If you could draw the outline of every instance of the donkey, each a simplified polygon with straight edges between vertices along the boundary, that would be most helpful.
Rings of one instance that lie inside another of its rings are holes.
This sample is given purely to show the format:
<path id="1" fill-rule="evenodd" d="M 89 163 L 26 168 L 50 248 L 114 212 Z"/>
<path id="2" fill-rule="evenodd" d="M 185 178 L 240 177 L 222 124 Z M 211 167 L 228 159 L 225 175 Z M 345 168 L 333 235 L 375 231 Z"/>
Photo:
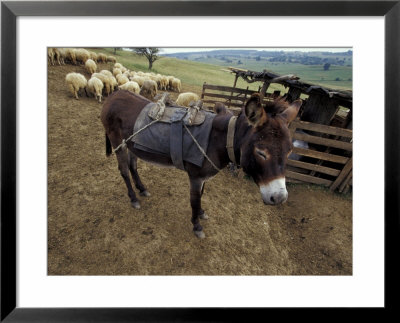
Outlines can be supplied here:
<path id="1" fill-rule="evenodd" d="M 247 101 L 238 117 L 223 107 L 218 106 L 217 113 L 213 121 L 206 154 L 213 164 L 205 158 L 202 167 L 184 161 L 184 167 L 189 177 L 190 183 L 190 202 L 192 210 L 192 221 L 194 234 L 200 238 L 206 237 L 199 220 L 208 218 L 201 206 L 201 199 L 204 189 L 205 181 L 216 175 L 218 171 L 215 166 L 220 169 L 226 167 L 230 161 L 240 165 L 245 173 L 250 176 L 259 187 L 264 204 L 273 205 L 284 203 L 288 197 L 285 182 L 285 169 L 288 156 L 292 150 L 292 144 L 288 124 L 296 117 L 302 101 L 298 100 L 290 104 L 282 101 L 269 103 L 263 107 L 259 94 L 253 94 Z M 135 122 L 140 112 L 150 101 L 143 97 L 127 91 L 117 91 L 108 97 L 101 112 L 101 118 L 106 134 L 106 152 L 107 156 L 127 138 L 132 134 Z M 140 208 L 140 204 L 133 190 L 129 174 L 131 174 L 133 181 L 141 196 L 149 196 L 149 193 L 141 181 L 137 171 L 137 158 L 152 163 L 165 166 L 173 166 L 173 162 L 169 156 L 155 152 L 144 151 L 135 148 L 133 141 L 127 143 L 127 150 L 117 149 L 116 154 L 120 173 L 127 187 L 131 205 L 135 208 Z M 232 143 L 227 145 L 227 140 Z"/>

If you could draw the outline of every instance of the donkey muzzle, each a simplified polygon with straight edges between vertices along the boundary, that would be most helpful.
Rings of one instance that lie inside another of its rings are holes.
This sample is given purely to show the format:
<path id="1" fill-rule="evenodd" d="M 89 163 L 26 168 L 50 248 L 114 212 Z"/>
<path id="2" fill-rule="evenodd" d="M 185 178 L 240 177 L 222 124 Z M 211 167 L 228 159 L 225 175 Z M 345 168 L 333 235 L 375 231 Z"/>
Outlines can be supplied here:
<path id="1" fill-rule="evenodd" d="M 260 185 L 260 190 L 261 194 L 264 204 L 269 205 L 275 205 L 285 203 L 288 197 L 288 194 L 285 183 L 285 179 L 286 178 L 282 177 L 271 181 L 270 182 L 266 184 Z"/>

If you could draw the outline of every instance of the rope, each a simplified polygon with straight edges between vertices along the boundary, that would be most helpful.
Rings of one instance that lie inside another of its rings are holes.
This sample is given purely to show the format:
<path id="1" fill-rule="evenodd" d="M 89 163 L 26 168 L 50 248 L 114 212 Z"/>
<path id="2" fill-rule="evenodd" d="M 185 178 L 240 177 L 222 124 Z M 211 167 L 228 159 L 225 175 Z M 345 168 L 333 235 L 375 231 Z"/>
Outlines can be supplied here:
<path id="1" fill-rule="evenodd" d="M 196 144 L 200 151 L 204 156 L 217 171 L 221 171 L 220 170 L 211 160 L 207 155 L 206 153 L 195 138 L 194 137 L 185 124 L 183 122 L 183 125 L 186 130 L 191 137 L 195 144 Z"/>
<path id="2" fill-rule="evenodd" d="M 126 146 L 126 141 L 129 141 L 134 137 L 144 130 L 148 127 L 155 123 L 159 121 L 159 119 L 156 119 L 154 120 L 145 126 L 134 133 L 126 139 L 123 139 L 121 144 L 117 147 L 114 149 L 114 153 L 115 153 L 120 149 L 122 148 L 125 149 L 127 145 Z"/>
<path id="3" fill-rule="evenodd" d="M 161 99 L 156 102 L 159 108 L 154 120 L 136 132 L 126 139 L 123 139 L 120 145 L 114 149 L 114 153 L 116 153 L 120 148 L 126 149 L 127 146 L 126 141 L 129 141 L 137 135 L 148 127 L 157 122 L 160 121 L 164 113 L 165 109 L 165 105 L 164 101 L 169 93 L 164 93 Z"/>

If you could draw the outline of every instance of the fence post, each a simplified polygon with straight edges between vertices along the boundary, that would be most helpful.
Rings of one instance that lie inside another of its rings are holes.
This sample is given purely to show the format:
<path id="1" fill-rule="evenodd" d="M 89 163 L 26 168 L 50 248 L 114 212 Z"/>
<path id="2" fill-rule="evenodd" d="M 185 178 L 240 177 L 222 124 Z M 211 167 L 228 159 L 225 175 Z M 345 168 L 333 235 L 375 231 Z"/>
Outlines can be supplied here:
<path id="1" fill-rule="evenodd" d="M 332 184 L 330 187 L 330 190 L 333 191 L 339 186 L 349 173 L 352 169 L 352 156 L 345 165 L 342 170 L 338 177 L 336 179 Z"/>

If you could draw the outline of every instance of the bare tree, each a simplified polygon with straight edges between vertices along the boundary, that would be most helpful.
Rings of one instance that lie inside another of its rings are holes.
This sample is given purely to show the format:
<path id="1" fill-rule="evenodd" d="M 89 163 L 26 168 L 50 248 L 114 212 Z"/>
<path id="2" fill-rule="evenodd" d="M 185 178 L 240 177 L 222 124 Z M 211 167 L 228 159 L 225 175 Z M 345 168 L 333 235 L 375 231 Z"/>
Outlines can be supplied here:
<path id="1" fill-rule="evenodd" d="M 161 57 L 157 55 L 160 51 L 160 49 L 158 48 L 133 48 L 134 52 L 139 55 L 144 56 L 146 57 L 149 63 L 149 70 L 151 70 L 154 62 Z"/>

